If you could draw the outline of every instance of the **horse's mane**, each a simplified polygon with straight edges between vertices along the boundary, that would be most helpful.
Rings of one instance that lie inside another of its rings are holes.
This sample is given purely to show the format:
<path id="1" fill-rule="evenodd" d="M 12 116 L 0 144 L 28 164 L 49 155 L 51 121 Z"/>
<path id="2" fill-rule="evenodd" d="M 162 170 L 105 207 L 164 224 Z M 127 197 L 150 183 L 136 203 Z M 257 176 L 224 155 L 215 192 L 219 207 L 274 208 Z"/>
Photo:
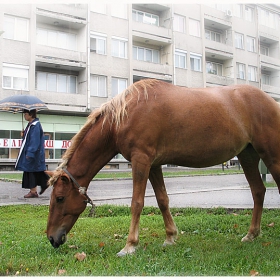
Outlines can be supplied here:
<path id="1" fill-rule="evenodd" d="M 86 122 L 81 129 L 71 140 L 71 145 L 64 154 L 62 158 L 63 161 L 57 169 L 60 169 L 66 166 L 68 161 L 72 156 L 74 152 L 91 127 L 96 121 L 98 117 L 103 116 L 103 126 L 107 120 L 111 126 L 115 124 L 116 129 L 118 129 L 122 121 L 127 114 L 127 106 L 129 102 L 132 98 L 135 91 L 138 95 L 138 101 L 142 92 L 145 99 L 148 100 L 148 88 L 151 88 L 160 81 L 153 79 L 144 79 L 146 80 L 141 80 L 131 85 L 121 93 L 117 95 L 112 99 L 93 111 L 88 117 Z"/>

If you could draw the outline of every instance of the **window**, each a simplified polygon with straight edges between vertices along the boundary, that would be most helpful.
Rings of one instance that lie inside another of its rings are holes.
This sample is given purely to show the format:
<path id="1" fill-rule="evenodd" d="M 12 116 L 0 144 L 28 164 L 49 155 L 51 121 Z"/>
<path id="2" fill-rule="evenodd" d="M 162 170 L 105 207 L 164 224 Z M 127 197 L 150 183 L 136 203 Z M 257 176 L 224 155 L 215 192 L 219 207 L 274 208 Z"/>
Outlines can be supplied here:
<path id="1" fill-rule="evenodd" d="M 266 10 L 259 8 L 259 13 L 260 24 L 271 28 L 276 28 L 277 24 L 276 23 L 276 14 L 272 13 L 267 10 Z"/>
<path id="2" fill-rule="evenodd" d="M 112 38 L 112 56 L 117 57 L 123 58 L 127 58 L 127 40 L 125 39 Z"/>
<path id="3" fill-rule="evenodd" d="M 127 19 L 127 10 L 128 6 L 127 4 L 119 3 L 110 3 L 111 11 L 111 15 L 119 18 Z"/>
<path id="4" fill-rule="evenodd" d="M 90 4 L 90 11 L 99 13 L 104 14 L 106 14 L 106 4 L 102 2 L 96 1 L 92 1 Z"/>
<path id="5" fill-rule="evenodd" d="M 54 30 L 50 30 L 38 28 L 37 31 L 37 43 L 39 44 L 57 48 L 59 48 L 71 50 L 77 50 L 77 47 L 76 34 L 68 33 Z"/>
<path id="6" fill-rule="evenodd" d="M 102 97 L 108 97 L 107 92 L 107 88 L 106 83 L 107 85 L 107 80 L 106 76 L 91 75 L 90 80 L 90 94 L 91 96 Z"/>
<path id="7" fill-rule="evenodd" d="M 187 52 L 178 50 L 175 50 L 175 67 L 180 68 L 186 69 L 187 67 Z"/>
<path id="8" fill-rule="evenodd" d="M 266 85 L 270 85 L 270 75 L 266 74 L 263 74 L 262 72 L 261 76 L 262 84 Z"/>
<path id="9" fill-rule="evenodd" d="M 189 19 L 189 33 L 190 35 L 200 37 L 200 21 L 191 19 Z"/>
<path id="10" fill-rule="evenodd" d="M 23 41 L 27 42 L 28 40 L 29 20 L 27 19 L 12 16 L 6 15 L 4 15 L 3 29 L 4 33 L 3 34 L 3 38 L 15 40 Z"/>
<path id="11" fill-rule="evenodd" d="M 159 26 L 159 16 L 157 15 L 152 14 L 136 10 L 132 10 L 132 17 L 134 21 L 136 21 L 148 24 Z"/>
<path id="12" fill-rule="evenodd" d="M 260 52 L 262 55 L 269 56 L 269 47 L 262 45 L 260 45 Z"/>
<path id="13" fill-rule="evenodd" d="M 210 74 L 219 75 L 217 76 L 222 76 L 222 64 L 217 63 L 213 62 L 206 62 L 206 72 Z"/>
<path id="14" fill-rule="evenodd" d="M 242 5 L 240 4 L 234 4 L 233 7 L 233 15 L 240 18 L 242 17 Z"/>
<path id="15" fill-rule="evenodd" d="M 253 9 L 247 6 L 245 6 L 245 20 L 252 22 L 253 20 Z"/>
<path id="16" fill-rule="evenodd" d="M 257 67 L 252 66 L 248 66 L 248 80 L 250 81 L 257 82 Z"/>
<path id="17" fill-rule="evenodd" d="M 243 34 L 237 33 L 235 33 L 235 44 L 236 48 L 240 49 L 244 49 L 244 38 Z"/>
<path id="18" fill-rule="evenodd" d="M 105 55 L 106 53 L 106 35 L 100 35 L 96 33 L 91 33 L 90 38 L 90 51 L 98 54 L 102 54 Z"/>
<path id="19" fill-rule="evenodd" d="M 239 63 L 235 64 L 237 65 L 237 78 L 240 79 L 244 80 L 246 79 L 245 74 L 245 64 Z"/>
<path id="20" fill-rule="evenodd" d="M 29 67 L 27 66 L 17 65 L 13 64 L 3 63 L 2 74 L 2 87 L 8 89 L 24 90 L 28 90 L 28 83 Z"/>
<path id="21" fill-rule="evenodd" d="M 255 38 L 247 36 L 247 50 L 251 52 L 256 52 L 255 45 Z"/>
<path id="22" fill-rule="evenodd" d="M 67 93 L 77 93 L 77 78 L 76 76 L 63 74 L 51 73 L 37 71 L 36 74 L 36 89 L 39 90 L 52 92 Z"/>
<path id="23" fill-rule="evenodd" d="M 196 71 L 201 71 L 201 57 L 203 57 L 199 54 L 197 54 L 191 53 L 190 56 L 191 70 Z"/>
<path id="24" fill-rule="evenodd" d="M 133 49 L 133 58 L 136 60 L 145 61 L 147 62 L 160 63 L 159 56 L 159 51 L 157 50 L 134 46 Z"/>
<path id="25" fill-rule="evenodd" d="M 117 78 L 112 78 L 112 97 L 114 97 L 118 94 L 125 90 L 127 87 L 127 79 Z"/>
<path id="26" fill-rule="evenodd" d="M 174 13 L 173 27 L 174 31 L 183 32 L 184 34 L 185 30 L 185 17 L 175 14 Z"/>
<path id="27" fill-rule="evenodd" d="M 221 42 L 221 34 L 210 30 L 205 30 L 205 38 L 208 40 L 216 41 L 217 42 Z"/>

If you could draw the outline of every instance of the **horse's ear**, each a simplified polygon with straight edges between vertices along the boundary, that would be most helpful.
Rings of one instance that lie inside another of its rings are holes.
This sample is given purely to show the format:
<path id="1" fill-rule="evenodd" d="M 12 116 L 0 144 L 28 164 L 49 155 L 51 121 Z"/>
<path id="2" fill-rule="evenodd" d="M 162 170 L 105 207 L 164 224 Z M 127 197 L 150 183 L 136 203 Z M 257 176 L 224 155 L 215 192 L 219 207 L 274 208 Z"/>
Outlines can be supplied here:
<path id="1" fill-rule="evenodd" d="M 49 177 L 52 177 L 54 175 L 54 171 L 46 171 L 48 170 L 44 171 Z"/>

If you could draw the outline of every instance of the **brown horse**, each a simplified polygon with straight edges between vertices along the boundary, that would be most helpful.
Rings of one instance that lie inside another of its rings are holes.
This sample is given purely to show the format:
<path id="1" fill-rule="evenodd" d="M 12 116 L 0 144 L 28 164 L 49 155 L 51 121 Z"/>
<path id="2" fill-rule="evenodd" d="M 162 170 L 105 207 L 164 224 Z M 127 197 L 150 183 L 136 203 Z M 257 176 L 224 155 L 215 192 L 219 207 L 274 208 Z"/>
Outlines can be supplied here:
<path id="1" fill-rule="evenodd" d="M 176 86 L 160 81 L 148 79 L 140 81 L 127 88 L 124 92 L 91 113 L 82 129 L 72 138 L 72 144 L 63 157 L 63 161 L 56 171 L 48 173 L 52 176 L 50 183 L 53 187 L 50 202 L 50 208 L 47 227 L 47 236 L 53 246 L 58 247 L 66 241 L 66 236 L 86 206 L 87 188 L 92 179 L 116 154 L 120 153 L 132 164 L 133 184 L 133 192 L 131 206 L 132 217 L 126 246 L 117 254 L 120 256 L 134 252 L 139 240 L 139 221 L 144 202 L 144 196 L 148 178 L 153 187 L 158 204 L 163 216 L 166 232 L 166 239 L 164 244 L 173 244 L 178 233 L 169 209 L 169 201 L 165 187 L 161 166 L 166 163 L 192 167 L 207 167 L 222 163 L 237 155 L 250 186 L 254 202 L 254 207 L 249 232 L 241 241 L 251 241 L 259 235 L 265 190 L 258 168 L 260 158 L 264 161 L 277 184 L 280 188 L 280 111 L 279 106 L 271 97 L 255 87 L 243 85 L 198 89 L 193 89 Z"/>

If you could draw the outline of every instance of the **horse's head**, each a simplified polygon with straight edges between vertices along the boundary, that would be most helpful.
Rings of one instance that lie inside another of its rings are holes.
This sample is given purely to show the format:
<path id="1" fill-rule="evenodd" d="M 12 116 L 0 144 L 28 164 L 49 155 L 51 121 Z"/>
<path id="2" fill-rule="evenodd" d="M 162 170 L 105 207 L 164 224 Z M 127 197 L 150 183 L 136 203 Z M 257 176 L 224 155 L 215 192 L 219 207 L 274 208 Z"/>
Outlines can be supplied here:
<path id="1" fill-rule="evenodd" d="M 51 176 L 50 183 L 53 187 L 53 189 L 50 200 L 49 213 L 47 227 L 47 236 L 53 247 L 57 248 L 64 243 L 65 243 L 67 234 L 71 229 L 75 223 L 79 216 L 85 209 L 88 201 L 86 193 L 81 190 L 76 184 L 77 182 L 73 180 L 71 174 L 67 174 L 64 170 L 63 170 L 53 172 L 49 171 L 45 172 L 50 176 Z"/>

